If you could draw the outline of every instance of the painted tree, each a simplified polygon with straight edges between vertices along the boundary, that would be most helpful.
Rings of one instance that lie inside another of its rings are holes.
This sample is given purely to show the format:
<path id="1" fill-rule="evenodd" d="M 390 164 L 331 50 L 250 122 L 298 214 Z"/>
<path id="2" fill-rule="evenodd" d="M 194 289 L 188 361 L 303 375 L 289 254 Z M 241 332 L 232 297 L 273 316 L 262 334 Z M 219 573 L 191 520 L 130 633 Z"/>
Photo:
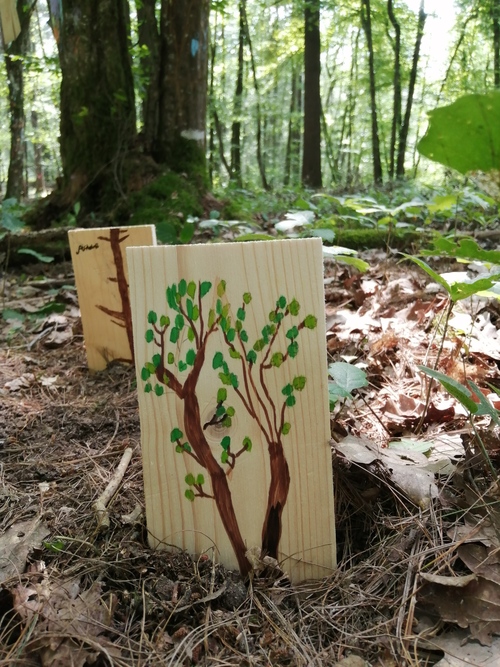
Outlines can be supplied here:
<path id="1" fill-rule="evenodd" d="M 183 423 L 173 425 L 165 446 L 175 447 L 177 453 L 193 461 L 193 471 L 186 475 L 186 502 L 215 501 L 223 525 L 235 554 L 241 573 L 246 576 L 251 569 L 232 499 L 229 477 L 241 457 L 250 455 L 254 446 L 266 447 L 269 460 L 270 480 L 265 515 L 262 522 L 261 543 L 262 554 L 277 558 L 282 529 L 282 516 L 290 488 L 290 475 L 285 450 L 286 437 L 292 428 L 289 415 L 306 383 L 305 376 L 294 376 L 283 386 L 279 398 L 269 388 L 273 371 L 299 355 L 299 336 L 304 329 L 314 329 L 318 323 L 314 314 L 299 318 L 300 305 L 297 300 L 280 295 L 256 339 L 251 341 L 244 323 L 252 300 L 251 292 L 244 293 L 235 314 L 226 297 L 226 282 L 221 279 L 215 287 L 211 283 L 182 280 L 166 289 L 168 315 L 149 311 L 146 340 L 156 351 L 142 369 L 141 375 L 145 392 L 160 397 L 167 391 L 173 392 L 182 405 Z M 260 433 L 259 446 L 247 436 L 237 443 L 228 435 L 223 436 L 216 451 L 209 445 L 205 430 L 214 425 L 229 429 L 239 409 L 245 411 L 257 426 Z M 203 372 L 215 374 L 220 384 L 214 389 L 212 418 L 202 424 L 197 388 Z M 222 347 L 209 359 L 206 354 L 208 341 L 217 335 Z M 179 342 L 186 339 L 190 345 L 180 347 Z M 214 307 L 207 306 L 209 293 Z"/>

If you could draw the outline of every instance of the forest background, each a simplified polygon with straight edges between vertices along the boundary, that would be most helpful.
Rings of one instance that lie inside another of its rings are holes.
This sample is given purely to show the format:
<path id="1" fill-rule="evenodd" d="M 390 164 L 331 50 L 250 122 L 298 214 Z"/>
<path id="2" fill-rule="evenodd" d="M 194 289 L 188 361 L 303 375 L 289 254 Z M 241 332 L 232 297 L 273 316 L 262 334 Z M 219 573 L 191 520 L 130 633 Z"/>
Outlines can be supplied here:
<path id="1" fill-rule="evenodd" d="M 314 0 L 187 0 L 183 2 L 144 0 L 127 1 L 7 0 L 17 8 L 21 29 L 19 36 L 5 46 L 0 72 L 0 187 L 5 199 L 21 202 L 53 192 L 44 216 L 37 212 L 36 225 L 40 229 L 55 220 L 75 221 L 77 215 L 88 224 L 160 223 L 160 240 L 177 241 L 186 216 L 201 215 L 200 195 L 207 191 L 242 194 L 250 190 L 297 192 L 304 187 L 341 191 L 415 178 L 428 182 L 437 173 L 429 161 L 420 158 L 415 145 L 426 129 L 427 112 L 466 93 L 483 92 L 500 86 L 500 0 L 460 0 L 443 2 L 392 0 L 350 0 L 342 3 Z"/>

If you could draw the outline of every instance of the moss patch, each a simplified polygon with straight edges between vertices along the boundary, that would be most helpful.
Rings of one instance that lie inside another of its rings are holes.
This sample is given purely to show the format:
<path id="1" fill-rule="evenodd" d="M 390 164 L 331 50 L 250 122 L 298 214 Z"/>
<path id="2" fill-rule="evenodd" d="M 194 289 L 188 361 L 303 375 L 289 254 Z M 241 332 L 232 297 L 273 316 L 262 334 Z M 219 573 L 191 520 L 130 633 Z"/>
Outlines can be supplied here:
<path id="1" fill-rule="evenodd" d="M 381 229 L 342 229 L 337 227 L 335 230 L 335 245 L 343 246 L 349 248 L 357 250 L 376 248 L 382 248 L 387 245 L 391 247 L 402 248 L 408 248 L 411 243 L 422 242 L 423 236 L 421 232 L 409 231 L 402 229 L 394 229 L 390 231 Z"/>
<path id="2" fill-rule="evenodd" d="M 116 208 L 114 216 L 114 224 L 120 224 L 137 225 L 152 224 L 156 225 L 158 240 L 163 243 L 176 243 L 186 220 L 188 216 L 200 216 L 204 213 L 201 201 L 202 197 L 197 187 L 183 175 L 172 171 L 166 171 L 160 175 L 140 190 L 132 193 Z"/>

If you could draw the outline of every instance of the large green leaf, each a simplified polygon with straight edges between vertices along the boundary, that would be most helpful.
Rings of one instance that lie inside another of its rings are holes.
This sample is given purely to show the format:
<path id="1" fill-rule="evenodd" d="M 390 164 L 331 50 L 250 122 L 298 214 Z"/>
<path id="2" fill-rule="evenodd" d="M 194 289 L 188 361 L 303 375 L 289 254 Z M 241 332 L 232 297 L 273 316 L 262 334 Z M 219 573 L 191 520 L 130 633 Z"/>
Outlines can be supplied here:
<path id="1" fill-rule="evenodd" d="M 418 144 L 418 149 L 421 154 L 435 161 L 464 173 L 476 170 L 487 172 L 500 169 L 500 90 L 484 94 L 474 94 L 463 96 L 449 106 L 439 107 L 429 113 L 429 126 L 425 135 Z"/>

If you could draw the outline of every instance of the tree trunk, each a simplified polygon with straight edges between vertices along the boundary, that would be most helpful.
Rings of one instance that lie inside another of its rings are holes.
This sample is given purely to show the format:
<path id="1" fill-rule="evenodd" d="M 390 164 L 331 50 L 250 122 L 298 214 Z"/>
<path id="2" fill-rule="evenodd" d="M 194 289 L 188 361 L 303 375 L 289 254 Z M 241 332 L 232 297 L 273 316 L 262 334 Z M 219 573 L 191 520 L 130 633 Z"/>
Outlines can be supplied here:
<path id="1" fill-rule="evenodd" d="M 302 178 L 303 184 L 314 188 L 322 188 L 321 157 L 321 125 L 320 62 L 321 51 L 320 30 L 320 0 L 306 0 L 304 7 L 304 28 L 305 32 L 304 43 L 304 120 L 303 143 Z"/>
<path id="2" fill-rule="evenodd" d="M 239 0 L 239 28 L 238 51 L 237 78 L 234 99 L 232 128 L 231 131 L 231 158 L 230 167 L 231 177 L 238 187 L 242 187 L 241 159 L 241 119 L 242 107 L 243 85 L 244 63 L 245 20 L 245 6 L 246 0 Z"/>
<path id="3" fill-rule="evenodd" d="M 260 102 L 260 94 L 253 51 L 252 40 L 251 40 L 246 11 L 246 5 L 243 4 L 244 19 L 245 27 L 245 35 L 250 53 L 250 61 L 254 87 L 257 101 L 256 108 L 257 132 L 257 160 L 263 188 L 268 191 L 269 185 L 267 179 L 264 160 L 262 152 L 262 120 Z"/>
<path id="4" fill-rule="evenodd" d="M 405 173 L 405 156 L 411 116 L 415 87 L 417 76 L 421 42 L 423 36 L 426 18 L 427 17 L 424 7 L 424 0 L 421 0 L 417 26 L 417 32 L 412 62 L 405 114 L 404 120 L 401 128 L 399 140 L 397 162 L 397 169 L 396 174 L 398 178 L 403 178 Z"/>
<path id="5" fill-rule="evenodd" d="M 374 53 L 371 22 L 371 9 L 370 0 L 361 0 L 361 20 L 367 43 L 369 72 L 370 94 L 371 116 L 372 142 L 373 164 L 373 169 L 374 183 L 381 184 L 383 180 L 383 174 L 380 150 L 380 141 L 378 123 L 376 96 L 376 84 L 374 58 Z"/>
<path id="6" fill-rule="evenodd" d="M 142 130 L 144 151 L 152 155 L 158 136 L 159 104 L 159 52 L 160 42 L 155 10 L 156 0 L 136 0 L 136 6 L 138 25 L 138 37 L 140 46 L 145 50 L 141 52 L 141 63 L 142 73 L 146 80 L 144 94 L 142 102 L 142 120 L 143 126 Z"/>
<path id="7" fill-rule="evenodd" d="M 31 111 L 31 123 L 34 135 L 33 149 L 34 153 L 35 181 L 35 189 L 37 194 L 41 194 L 45 189 L 45 181 L 43 167 L 43 144 L 38 141 L 38 113 L 34 110 Z"/>
<path id="8" fill-rule="evenodd" d="M 206 162 L 205 158 L 208 60 L 209 36 L 209 0 L 162 0 L 160 28 L 160 104 L 159 137 L 157 158 L 178 171 L 185 172 L 198 183 L 199 187 L 206 185 Z"/>
<path id="9" fill-rule="evenodd" d="M 392 180 L 395 174 L 396 158 L 396 149 L 397 139 L 401 125 L 402 103 L 401 80 L 401 66 L 400 62 L 401 52 L 401 28 L 394 12 L 393 0 L 387 0 L 387 8 L 389 19 L 394 29 L 394 44 L 393 42 L 394 56 L 393 87 L 393 115 L 391 129 L 389 172 L 389 176 Z"/>
<path id="10" fill-rule="evenodd" d="M 122 171 L 122 159 L 135 139 L 135 109 L 133 79 L 128 45 L 129 9 L 127 0 L 62 0 L 62 17 L 59 50 L 62 75 L 61 92 L 61 155 L 64 175 L 65 197 L 69 203 L 79 199 L 86 209 L 99 209 L 105 196 L 115 198 L 123 192 L 124 178 Z"/>
<path id="11" fill-rule="evenodd" d="M 28 3 L 23 0 L 17 0 L 17 10 L 20 21 L 21 31 L 17 37 L 5 50 L 5 61 L 8 83 L 10 114 L 10 158 L 6 194 L 6 198 L 15 198 L 19 200 L 27 194 L 24 176 L 24 133 L 25 125 L 24 102 L 24 59 L 28 50 L 30 35 L 30 19 L 35 6 L 35 2 Z"/>
<path id="12" fill-rule="evenodd" d="M 300 177 L 299 171 L 300 165 L 300 146 L 301 142 L 300 123 L 302 104 L 302 81 L 299 69 L 294 62 L 292 66 L 291 83 L 291 90 L 288 132 L 285 159 L 285 164 L 284 185 L 296 184 Z"/>
<path id="13" fill-rule="evenodd" d="M 492 15 L 493 39 L 494 67 L 494 84 L 495 88 L 500 88 L 500 0 L 492 0 L 492 6 L 491 11 Z"/>

